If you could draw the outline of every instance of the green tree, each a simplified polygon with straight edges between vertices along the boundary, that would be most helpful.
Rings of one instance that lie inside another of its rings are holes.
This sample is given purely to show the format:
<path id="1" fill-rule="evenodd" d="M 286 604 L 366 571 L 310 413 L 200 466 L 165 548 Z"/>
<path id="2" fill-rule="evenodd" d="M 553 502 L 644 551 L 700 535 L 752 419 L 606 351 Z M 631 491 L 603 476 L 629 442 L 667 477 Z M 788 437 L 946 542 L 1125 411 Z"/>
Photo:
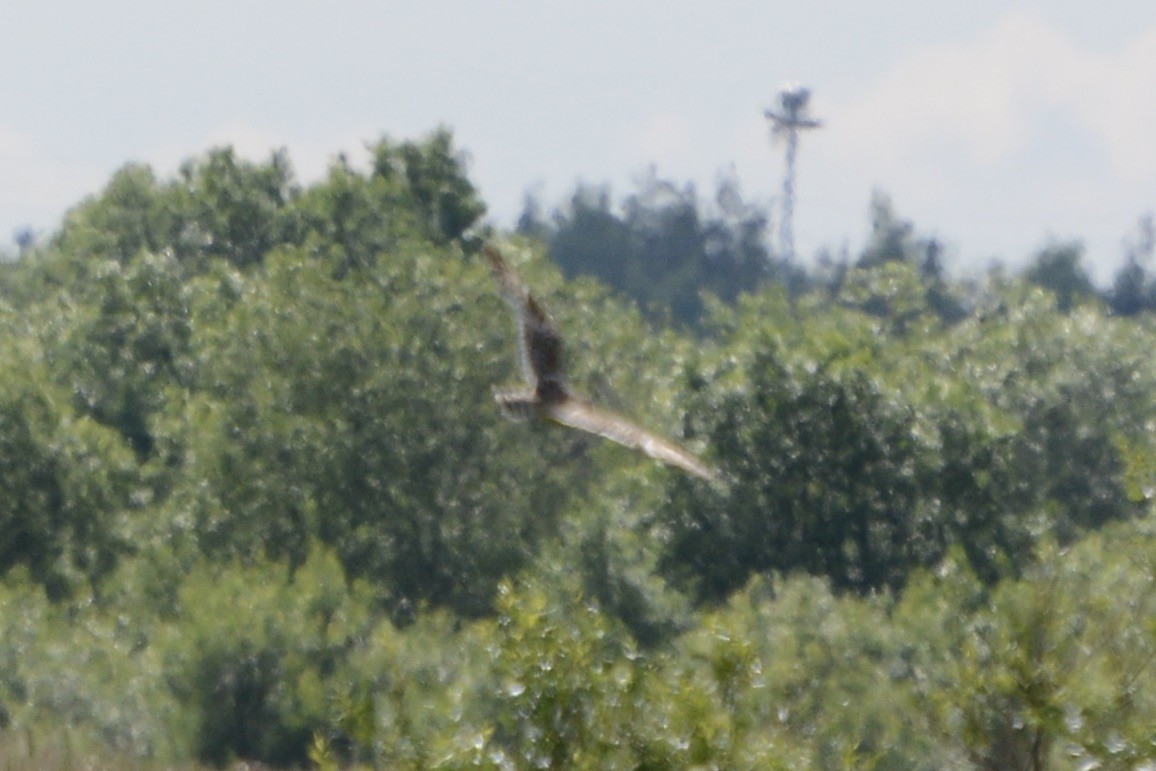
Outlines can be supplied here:
<path id="1" fill-rule="evenodd" d="M 889 197 L 877 191 L 871 197 L 871 233 L 855 264 L 859 271 L 849 275 L 871 276 L 879 275 L 902 276 L 904 272 L 894 268 L 899 265 L 907 266 L 924 296 L 924 303 L 944 323 L 951 324 L 962 320 L 967 314 L 963 301 L 945 279 L 942 244 L 936 238 L 916 237 L 913 223 L 898 216 Z M 847 270 L 837 271 L 830 287 L 841 300 L 844 294 L 844 282 L 849 276 Z M 887 305 L 866 304 L 863 309 L 877 315 L 886 315 Z M 882 282 L 874 278 L 870 283 L 877 285 Z"/>
<path id="2" fill-rule="evenodd" d="M 349 587 L 337 558 L 318 549 L 291 575 L 280 565 L 258 562 L 249 568 L 235 565 L 203 566 L 184 579 L 173 613 L 174 619 L 160 635 L 157 645 L 164 653 L 170 688 L 191 719 L 190 745 L 198 759 L 220 766 L 236 758 L 285 765 L 304 762 L 312 736 L 328 727 L 330 699 L 339 689 L 330 682 L 342 672 L 344 656 L 353 644 L 372 627 L 365 587 Z"/>
<path id="3" fill-rule="evenodd" d="M 166 443 L 174 449 L 191 484 L 175 491 L 171 511 L 180 520 L 192 512 L 192 537 L 208 553 L 245 555 L 260 552 L 297 561 L 312 536 L 334 546 L 351 575 L 369 577 L 387 586 L 398 609 L 428 601 L 452 606 L 467 616 L 487 611 L 496 580 L 525 563 L 538 540 L 551 532 L 563 493 L 539 438 L 516 433 L 493 406 L 490 391 L 511 370 L 507 322 L 489 323 L 501 308 L 482 269 L 418 245 L 390 254 L 377 266 L 336 278 L 332 266 L 298 250 L 270 255 L 261 278 L 220 277 L 224 285 L 205 282 L 193 305 L 221 315 L 193 343 L 200 364 L 194 391 L 181 416 L 166 428 Z"/>
<path id="4" fill-rule="evenodd" d="M 237 158 L 231 147 L 211 151 L 204 157 L 185 162 L 181 167 L 179 182 L 173 185 L 169 197 L 183 215 L 177 244 L 166 244 L 171 248 L 187 246 L 191 255 L 184 249 L 177 251 L 180 258 L 192 257 L 202 265 L 207 261 L 220 259 L 242 269 L 259 264 L 270 250 L 278 245 L 297 242 L 300 236 L 292 201 L 298 193 L 287 154 L 283 151 L 274 153 L 267 164 L 255 164 Z"/>
<path id="5" fill-rule="evenodd" d="M 53 254 L 48 263 L 63 262 L 65 275 L 75 272 L 82 281 L 88 275 L 87 264 L 109 260 L 127 263 L 143 251 L 153 253 L 170 252 L 190 272 L 201 271 L 212 259 L 223 259 L 240 268 L 258 264 L 267 251 L 277 244 L 294 242 L 300 237 L 289 206 L 298 191 L 286 153 L 274 153 L 268 163 L 257 164 L 240 159 L 230 147 L 214 149 L 202 157 L 183 163 L 178 179 L 159 181 L 148 166 L 130 165 L 117 172 L 103 191 L 70 212 L 60 232 L 52 240 Z"/>
<path id="6" fill-rule="evenodd" d="M 1137 237 L 1128 243 L 1126 249 L 1126 260 L 1115 276 L 1112 287 L 1107 296 L 1108 305 L 1115 315 L 1130 316 L 1156 308 L 1156 287 L 1148 273 L 1156 243 L 1156 222 L 1150 213 L 1139 220 Z"/>
<path id="7" fill-rule="evenodd" d="M 693 185 L 678 186 L 651 173 L 639 182 L 638 189 L 615 207 L 608 189 L 581 185 L 547 221 L 538 202 L 529 197 L 519 222 L 519 233 L 537 237 L 545 243 L 550 256 L 568 276 L 591 275 L 631 297 L 652 315 L 666 316 L 684 324 L 696 324 L 703 312 L 701 293 L 709 292 L 729 301 L 767 281 L 781 283 L 798 292 L 806 285 L 802 270 L 773 256 L 764 242 L 768 216 L 764 210 L 743 200 L 736 178 L 721 179 L 712 205 L 703 205 Z"/>
<path id="8" fill-rule="evenodd" d="M 666 570 L 693 575 L 703 597 L 720 597 L 745 582 L 751 572 L 800 570 L 829 577 L 837 587 L 861 590 L 900 585 L 910 567 L 932 560 L 943 547 L 928 536 L 919 517 L 919 449 L 912 440 L 913 412 L 891 401 L 868 376 L 858 371 L 820 371 L 810 374 L 793 369 L 771 350 L 754 358 L 749 371 L 749 391 L 722 398 L 710 437 L 714 452 L 733 481 L 724 494 L 679 485 L 668 517 L 674 536 L 664 562 Z"/>
<path id="9" fill-rule="evenodd" d="M 1153 624 L 1155 595 L 1145 573 L 1151 562 L 1151 525 L 1128 523 L 1090 536 L 1069 551 L 1048 547 L 1022 580 L 1003 582 L 976 612 L 959 616 L 959 644 L 936 671 L 948 676 L 930 702 L 938 725 L 966 747 L 971 762 L 978 768 L 1052 768 L 1072 763 L 1135 766 L 1153 760 L 1149 733 L 1156 703 L 1152 700 L 1150 665 L 1156 650 Z"/>
<path id="10" fill-rule="evenodd" d="M 1090 278 L 1081 263 L 1084 248 L 1077 242 L 1051 244 L 1038 253 L 1024 275 L 1026 280 L 1051 291 L 1055 296 L 1058 309 L 1062 312 L 1067 312 L 1079 302 L 1095 296 L 1095 290 Z"/>
<path id="11" fill-rule="evenodd" d="M 191 322 L 186 304 L 183 271 L 171 253 L 154 254 L 143 252 L 128 261 L 103 260 L 93 267 L 90 282 L 69 296 L 69 315 L 41 328 L 53 375 L 71 389 L 75 409 L 118 431 L 143 461 L 151 456 L 153 441 L 150 423 L 164 406 L 164 389 L 183 385 L 188 378 L 190 363 L 188 355 Z"/>
<path id="12" fill-rule="evenodd" d="M 113 608 L 80 592 L 76 600 L 51 600 L 24 568 L 7 571 L 0 584 L 0 711 L 3 715 L 5 739 L 0 740 L 0 758 L 16 767 L 66 767 L 86 763 L 139 769 L 142 757 L 183 762 L 190 756 L 180 731 L 181 709 L 165 685 L 166 663 L 155 647 L 150 648 L 148 630 L 156 620 L 144 617 L 131 605 Z M 26 757 L 13 757 L 12 746 L 27 743 Z"/>
<path id="13" fill-rule="evenodd" d="M 140 164 L 129 164 L 116 172 L 100 194 L 86 200 L 69 212 L 60 231 L 52 239 L 53 250 L 65 260 L 57 279 L 73 281 L 87 278 L 86 264 L 91 260 L 109 259 L 126 262 L 142 251 L 159 252 L 175 242 L 181 229 L 180 216 L 170 204 L 165 185 L 157 179 L 151 168 Z"/>
<path id="14" fill-rule="evenodd" d="M 131 455 L 115 434 L 72 412 L 65 397 L 48 382 L 41 368 L 9 342 L 5 358 L 10 363 L 0 382 L 0 573 L 20 564 L 26 565 L 33 580 L 44 586 L 50 597 L 58 599 L 91 585 L 114 566 L 117 556 L 126 551 L 134 470 Z"/>
<path id="15" fill-rule="evenodd" d="M 384 139 L 371 148 L 373 159 L 372 177 L 398 182 L 403 195 L 403 205 L 417 213 L 423 235 L 437 245 L 445 245 L 461 237 L 484 213 L 485 207 L 465 173 L 465 156 L 453 148 L 452 134 L 445 128 L 436 131 L 422 142 L 406 142 L 396 145 Z"/>

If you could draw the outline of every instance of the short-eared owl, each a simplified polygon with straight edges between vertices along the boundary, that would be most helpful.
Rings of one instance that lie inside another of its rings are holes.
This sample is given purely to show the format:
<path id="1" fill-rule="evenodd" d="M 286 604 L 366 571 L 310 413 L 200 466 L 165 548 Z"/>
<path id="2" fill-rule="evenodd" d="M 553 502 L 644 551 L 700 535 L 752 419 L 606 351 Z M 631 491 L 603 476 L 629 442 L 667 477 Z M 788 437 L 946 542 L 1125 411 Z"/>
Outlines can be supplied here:
<path id="1" fill-rule="evenodd" d="M 716 472 L 695 456 L 678 446 L 647 431 L 619 415 L 598 408 L 570 392 L 563 380 L 562 341 L 550 318 L 495 248 L 487 245 L 484 249 L 500 293 L 514 311 L 521 370 L 529 388 L 495 392 L 495 399 L 506 416 L 519 421 L 534 416 L 598 435 L 630 448 L 640 450 L 652 458 L 679 468 L 700 478 L 713 481 L 718 478 Z"/>

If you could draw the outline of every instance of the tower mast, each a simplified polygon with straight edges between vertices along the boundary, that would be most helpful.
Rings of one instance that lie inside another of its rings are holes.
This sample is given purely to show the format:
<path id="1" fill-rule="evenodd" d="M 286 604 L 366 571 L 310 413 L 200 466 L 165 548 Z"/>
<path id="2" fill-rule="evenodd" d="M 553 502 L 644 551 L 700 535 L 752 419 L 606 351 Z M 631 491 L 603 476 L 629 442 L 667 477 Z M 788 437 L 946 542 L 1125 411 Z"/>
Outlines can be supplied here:
<path id="1" fill-rule="evenodd" d="M 789 261 L 794 259 L 793 219 L 795 178 L 795 161 L 800 130 L 817 128 L 822 125 L 821 121 L 807 117 L 806 112 L 811 90 L 795 85 L 789 85 L 781 89 L 779 96 L 780 107 L 779 111 L 765 110 L 764 114 L 772 123 L 772 136 L 786 135 L 786 163 L 783 187 L 782 215 L 780 223 L 780 247 L 783 258 Z"/>

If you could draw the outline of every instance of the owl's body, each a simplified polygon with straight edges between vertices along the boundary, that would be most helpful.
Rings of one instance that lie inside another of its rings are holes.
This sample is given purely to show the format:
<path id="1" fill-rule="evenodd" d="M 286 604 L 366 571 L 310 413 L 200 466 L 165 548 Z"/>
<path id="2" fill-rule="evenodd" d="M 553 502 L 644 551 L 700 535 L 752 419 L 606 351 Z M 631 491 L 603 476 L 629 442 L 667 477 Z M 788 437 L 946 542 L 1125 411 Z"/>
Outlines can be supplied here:
<path id="1" fill-rule="evenodd" d="M 601 436 L 624 446 L 642 451 L 652 458 L 679 468 L 695 476 L 708 480 L 717 480 L 716 472 L 688 451 L 643 429 L 625 418 L 597 407 L 571 393 L 564 383 L 562 359 L 563 343 L 551 320 L 496 249 L 486 245 L 484 249 L 500 293 L 513 309 L 519 346 L 519 362 L 528 388 L 495 392 L 495 398 L 504 414 L 515 421 L 536 417 Z"/>

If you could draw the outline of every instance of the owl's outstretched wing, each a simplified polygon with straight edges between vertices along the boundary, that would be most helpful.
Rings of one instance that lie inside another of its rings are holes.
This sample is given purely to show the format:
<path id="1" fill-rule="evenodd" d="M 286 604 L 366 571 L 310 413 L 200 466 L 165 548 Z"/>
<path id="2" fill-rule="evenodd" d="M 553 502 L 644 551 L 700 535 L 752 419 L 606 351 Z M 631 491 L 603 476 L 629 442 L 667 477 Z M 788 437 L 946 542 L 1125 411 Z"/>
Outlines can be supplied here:
<path id="1" fill-rule="evenodd" d="M 514 311 L 520 365 L 523 377 L 531 387 L 535 387 L 542 381 L 561 382 L 563 377 L 562 354 L 562 340 L 549 316 L 533 297 L 514 270 L 508 265 L 495 248 L 485 245 L 484 251 L 499 292 Z"/>
<path id="2" fill-rule="evenodd" d="M 497 392 L 494 396 L 505 415 L 518 420 L 536 415 L 568 427 L 596 434 L 632 449 L 640 450 L 652 458 L 709 481 L 719 480 L 719 474 L 692 454 L 675 444 L 649 432 L 621 416 L 597 408 L 571 395 L 563 382 L 562 341 L 549 316 L 535 300 L 517 274 L 493 247 L 486 245 L 484 251 L 499 292 L 511 307 L 515 318 L 521 370 L 530 389 Z"/>
<path id="3" fill-rule="evenodd" d="M 512 421 L 521 422 L 538 415 L 540 411 L 541 401 L 533 388 L 495 390 L 494 397 L 503 415 Z"/>
<path id="4" fill-rule="evenodd" d="M 541 415 L 562 425 L 598 435 L 632 449 L 640 450 L 653 459 L 681 469 L 708 482 L 720 479 L 718 473 L 693 454 L 673 443 L 649 432 L 625 418 L 608 411 L 599 409 L 577 398 L 567 398 L 557 403 L 541 405 L 539 409 Z"/>

